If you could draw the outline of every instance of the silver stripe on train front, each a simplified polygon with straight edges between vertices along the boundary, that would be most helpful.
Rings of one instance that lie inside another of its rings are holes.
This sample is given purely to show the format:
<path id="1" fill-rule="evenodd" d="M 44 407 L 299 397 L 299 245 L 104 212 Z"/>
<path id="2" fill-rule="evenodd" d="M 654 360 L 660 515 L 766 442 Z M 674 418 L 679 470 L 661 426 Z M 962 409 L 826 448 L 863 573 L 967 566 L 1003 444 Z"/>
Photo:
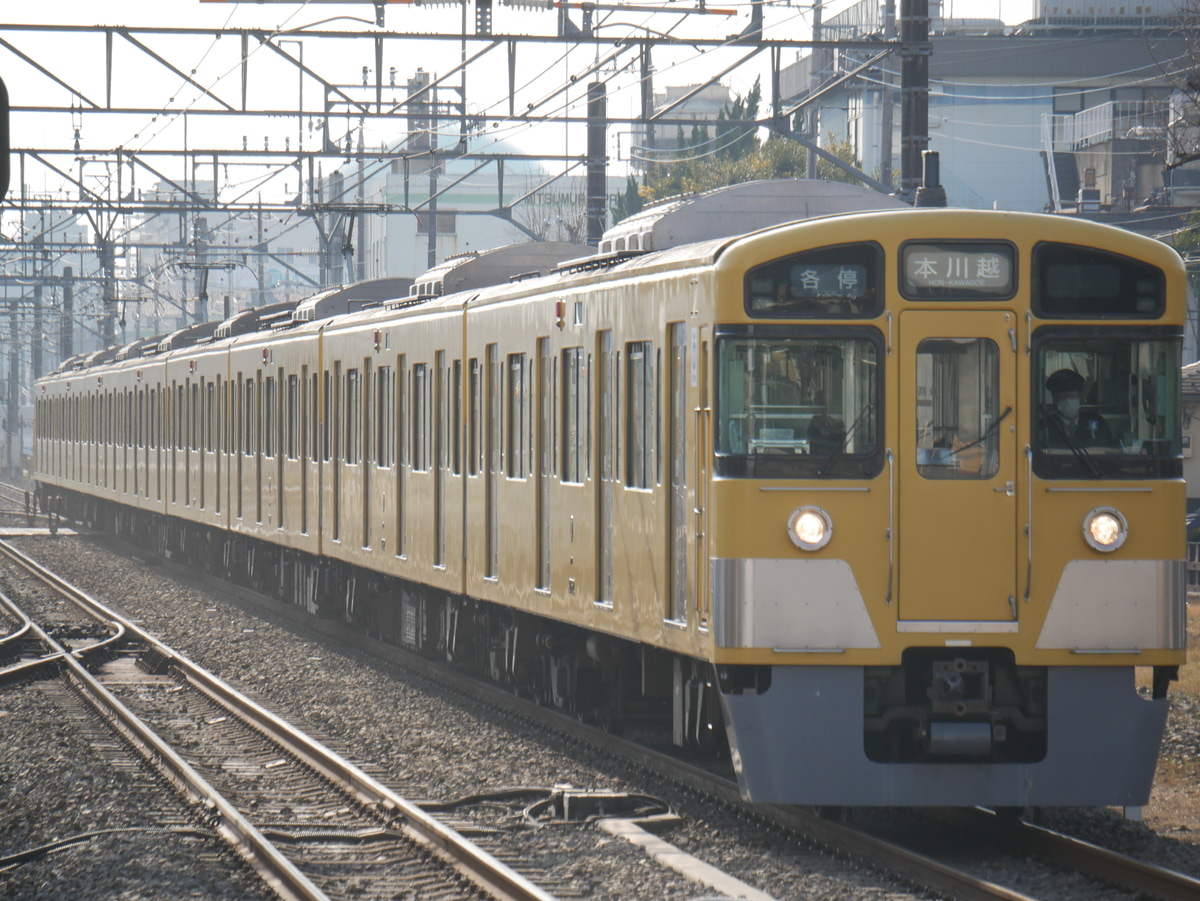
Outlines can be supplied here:
<path id="1" fill-rule="evenodd" d="M 716 646 L 730 648 L 772 648 L 782 652 L 835 652 L 850 648 L 877 648 L 881 647 L 850 565 L 844 560 L 744 559 L 715 558 L 711 561 L 714 634 Z"/>
<path id="2" fill-rule="evenodd" d="M 1036 647 L 1040 649 L 1064 648 L 1086 652 L 1184 648 L 1186 643 L 1186 562 L 1181 560 L 1076 560 L 1067 564 L 1055 592 Z"/>

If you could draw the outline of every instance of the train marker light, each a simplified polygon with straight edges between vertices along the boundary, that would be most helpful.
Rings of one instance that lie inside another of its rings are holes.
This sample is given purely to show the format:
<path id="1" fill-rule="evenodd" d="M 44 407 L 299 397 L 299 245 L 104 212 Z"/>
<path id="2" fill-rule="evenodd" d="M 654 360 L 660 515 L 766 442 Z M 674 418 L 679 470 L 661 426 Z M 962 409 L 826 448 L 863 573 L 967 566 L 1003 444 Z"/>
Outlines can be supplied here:
<path id="1" fill-rule="evenodd" d="M 832 521 L 829 515 L 819 507 L 807 506 L 795 509 L 788 521 L 788 536 L 798 548 L 808 551 L 815 551 L 825 546 L 832 537 Z"/>
<path id="2" fill-rule="evenodd" d="M 1114 508 L 1100 507 L 1089 512 L 1085 517 L 1083 523 L 1083 535 L 1088 544 L 1094 549 L 1101 552 L 1112 552 L 1123 545 L 1128 533 L 1128 525 L 1122 514 Z"/>

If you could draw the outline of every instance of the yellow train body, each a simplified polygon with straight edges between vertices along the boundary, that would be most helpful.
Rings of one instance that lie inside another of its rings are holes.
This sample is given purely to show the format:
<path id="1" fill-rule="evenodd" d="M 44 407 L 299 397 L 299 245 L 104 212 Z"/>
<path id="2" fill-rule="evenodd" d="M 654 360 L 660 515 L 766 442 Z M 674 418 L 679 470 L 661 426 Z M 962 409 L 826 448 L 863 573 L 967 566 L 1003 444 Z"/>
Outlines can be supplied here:
<path id="1" fill-rule="evenodd" d="M 562 707 L 607 718 L 665 710 L 681 743 L 724 728 L 747 799 L 831 804 L 1073 804 L 1145 802 L 1165 716 L 1165 686 L 1184 659 L 1184 485 L 1180 475 L 1178 380 L 1186 291 L 1183 264 L 1170 248 L 1116 229 L 1059 217 L 968 211 L 895 211 L 822 218 L 670 250 L 588 262 L 542 277 L 61 371 L 40 381 L 35 452 L 40 495 L 80 517 L 179 531 L 167 550 L 213 560 L 294 602 L 356 621 L 397 642 L 459 660 L 469 655 L 497 677 Z M 1050 380 L 1073 372 L 1084 400 L 1079 437 L 1060 440 Z M 1154 667 L 1154 699 L 1136 697 L 1133 667 Z"/>

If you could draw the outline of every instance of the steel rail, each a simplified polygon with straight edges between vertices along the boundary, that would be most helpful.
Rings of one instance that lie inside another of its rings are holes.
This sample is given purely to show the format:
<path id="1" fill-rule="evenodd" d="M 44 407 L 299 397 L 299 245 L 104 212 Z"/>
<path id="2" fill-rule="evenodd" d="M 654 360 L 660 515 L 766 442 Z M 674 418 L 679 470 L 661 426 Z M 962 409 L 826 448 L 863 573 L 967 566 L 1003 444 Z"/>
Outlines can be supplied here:
<path id="1" fill-rule="evenodd" d="M 975 877 L 910 850 L 830 820 L 802 807 L 763 804 L 745 805 L 735 783 L 728 778 L 573 719 L 550 709 L 530 704 L 505 689 L 459 673 L 397 647 L 360 634 L 344 624 L 329 620 L 318 620 L 298 609 L 271 603 L 268 610 L 308 629 L 356 648 L 526 720 L 570 736 L 640 766 L 656 776 L 716 798 L 799 834 L 843 859 L 851 859 L 911 884 L 964 901 L 1032 901 L 1036 899 Z M 267 608 L 262 596 L 211 577 L 238 597 Z"/>
<path id="2" fill-rule="evenodd" d="M 64 677 L 74 684 L 84 699 L 98 714 L 127 740 L 147 762 L 192 803 L 207 810 L 214 823 L 214 830 L 259 876 L 279 897 L 291 901 L 329 901 L 328 897 L 313 884 L 231 804 L 169 746 L 115 697 L 82 663 L 35 623 L 32 631 L 55 652 L 54 661 L 65 669 Z M 9 554 L 6 544 L 1 550 Z"/>
<path id="3" fill-rule="evenodd" d="M 555 901 L 554 897 L 485 851 L 315 740 L 305 735 L 124 618 L 94 598 L 48 570 L 1 539 L 0 552 L 69 598 L 97 615 L 123 626 L 187 681 L 218 703 L 234 711 L 334 783 L 346 787 L 360 801 L 395 818 L 405 835 L 436 853 L 483 890 L 500 901 Z"/>
<path id="4" fill-rule="evenodd" d="M 993 815 L 981 810 L 946 809 L 937 811 L 938 818 L 951 823 L 991 829 L 996 838 L 1024 852 L 1060 866 L 1095 875 L 1145 896 L 1172 901 L 1191 901 L 1200 897 L 1200 880 L 1173 870 L 1140 861 L 1128 856 L 1042 826 L 1026 822 L 1001 823 Z"/>

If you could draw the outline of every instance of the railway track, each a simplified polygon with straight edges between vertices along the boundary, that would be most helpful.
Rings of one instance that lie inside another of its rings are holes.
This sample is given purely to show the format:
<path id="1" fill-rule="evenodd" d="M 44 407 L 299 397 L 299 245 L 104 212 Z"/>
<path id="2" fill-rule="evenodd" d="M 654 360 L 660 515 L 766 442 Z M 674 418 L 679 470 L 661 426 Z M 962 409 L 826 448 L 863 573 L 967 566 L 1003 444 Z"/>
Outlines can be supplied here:
<path id="1" fill-rule="evenodd" d="M 273 616 L 284 616 L 305 628 L 407 668 L 466 695 L 486 697 L 487 702 L 517 716 L 569 734 L 588 745 L 603 747 L 617 756 L 633 760 L 662 778 L 682 783 L 700 793 L 742 808 L 733 781 L 700 767 L 694 767 L 621 738 L 514 699 L 511 694 L 360 635 L 339 623 L 313 619 L 298 610 L 221 582 L 222 589 L 263 607 Z M 1143 863 L 1031 825 L 1003 822 L 985 812 L 956 810 L 935 812 L 951 829 L 980 836 L 979 843 L 1006 846 L 1020 859 L 1034 857 L 1054 867 L 1079 871 L 1100 883 L 1121 887 L 1151 898 L 1200 898 L 1200 881 Z M 1028 895 L 939 861 L 937 853 L 927 854 L 823 817 L 808 809 L 756 806 L 743 810 L 804 837 L 808 842 L 949 898 L 1022 900 Z"/>
<path id="2" fill-rule="evenodd" d="M 750 814 L 794 833 L 840 857 L 855 860 L 937 894 L 967 901 L 1036 901 L 1035 897 L 939 861 L 936 857 L 854 827 L 809 808 L 772 805 L 744 806 L 733 779 L 703 766 L 692 765 L 676 757 L 521 700 L 505 690 L 358 633 L 340 622 L 314 619 L 297 608 L 277 604 L 253 592 L 221 583 L 224 589 L 311 630 L 412 671 L 463 694 L 477 697 L 513 716 L 529 720 L 636 763 L 657 776 L 745 810 Z M 1000 818 L 988 811 L 964 809 L 936 810 L 930 815 L 980 836 L 979 844 L 999 842 L 1021 856 L 1035 858 L 1054 868 L 1076 871 L 1097 882 L 1138 893 L 1139 897 L 1163 899 L 1194 899 L 1200 897 L 1200 880 L 1031 824 Z"/>
<path id="3" fill-rule="evenodd" d="M 30 616 L 11 600 L 0 596 L 10 628 L 0 642 L 0 654 L 12 662 L 0 670 L 0 686 L 61 670 L 63 679 L 197 810 L 204 811 L 203 820 L 279 897 L 293 899 L 396 897 L 409 893 L 428 898 L 486 898 L 553 901 L 550 895 L 366 773 L 298 731 L 89 596 L 54 575 L 3 541 L 0 555 L 53 589 L 62 600 L 34 599 L 40 610 Z"/>

